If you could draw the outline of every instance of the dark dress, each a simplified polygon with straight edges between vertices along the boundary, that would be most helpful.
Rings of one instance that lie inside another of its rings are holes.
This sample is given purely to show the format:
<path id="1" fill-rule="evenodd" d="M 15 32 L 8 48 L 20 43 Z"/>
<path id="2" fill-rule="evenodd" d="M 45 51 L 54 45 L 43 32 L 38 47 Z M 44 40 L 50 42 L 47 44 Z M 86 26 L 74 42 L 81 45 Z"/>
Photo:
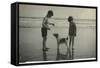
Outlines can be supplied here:
<path id="1" fill-rule="evenodd" d="M 76 36 L 76 24 L 74 23 L 70 23 L 69 30 L 69 36 Z"/>

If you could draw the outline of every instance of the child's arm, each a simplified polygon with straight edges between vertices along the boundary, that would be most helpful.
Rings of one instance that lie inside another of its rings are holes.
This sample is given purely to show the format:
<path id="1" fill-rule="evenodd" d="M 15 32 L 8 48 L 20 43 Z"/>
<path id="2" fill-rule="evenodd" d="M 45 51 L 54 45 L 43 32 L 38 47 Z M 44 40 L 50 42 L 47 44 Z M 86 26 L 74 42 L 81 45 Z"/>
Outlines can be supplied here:
<path id="1" fill-rule="evenodd" d="M 50 30 L 49 26 L 47 24 L 43 23 L 42 25 L 49 30 Z"/>
<path id="2" fill-rule="evenodd" d="M 48 27 L 48 23 L 45 23 L 48 21 L 46 20 L 48 19 L 44 18 L 42 25 L 49 30 L 50 30 L 49 25 Z"/>
<path id="3" fill-rule="evenodd" d="M 74 31 L 76 37 L 77 31 L 76 24 L 74 22 Z"/>
<path id="4" fill-rule="evenodd" d="M 51 23 L 47 23 L 50 25 L 55 26 L 55 24 Z"/>

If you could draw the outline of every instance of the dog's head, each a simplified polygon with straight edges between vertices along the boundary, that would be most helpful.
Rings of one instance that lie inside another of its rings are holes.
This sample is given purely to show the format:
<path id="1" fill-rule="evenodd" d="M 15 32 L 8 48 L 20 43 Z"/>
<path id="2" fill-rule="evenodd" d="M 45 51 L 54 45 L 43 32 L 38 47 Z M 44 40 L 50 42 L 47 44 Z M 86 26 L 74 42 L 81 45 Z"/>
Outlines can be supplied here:
<path id="1" fill-rule="evenodd" d="M 58 33 L 54 33 L 53 36 L 57 38 L 58 38 L 59 34 L 58 36 Z"/>
<path id="2" fill-rule="evenodd" d="M 65 39 L 68 40 L 68 37 Z"/>

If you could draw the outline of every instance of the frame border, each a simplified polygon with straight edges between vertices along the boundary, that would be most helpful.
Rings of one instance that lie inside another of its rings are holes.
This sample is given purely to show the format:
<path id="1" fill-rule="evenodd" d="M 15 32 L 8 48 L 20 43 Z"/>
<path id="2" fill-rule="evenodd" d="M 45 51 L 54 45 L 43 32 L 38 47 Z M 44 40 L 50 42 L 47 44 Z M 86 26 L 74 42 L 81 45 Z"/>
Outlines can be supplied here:
<path id="1" fill-rule="evenodd" d="M 98 26 L 97 22 L 98 18 L 97 20 L 98 15 L 97 17 L 98 9 L 98 7 L 96 6 L 87 6 L 73 5 L 67 5 L 63 4 L 65 5 L 60 4 L 56 4 L 42 3 L 36 3 L 22 2 L 14 2 L 16 3 L 12 3 L 11 6 L 12 8 L 12 5 L 16 5 L 15 9 L 16 7 L 16 11 L 13 11 L 17 14 L 11 13 L 11 15 L 13 14 L 17 17 L 14 17 L 14 19 L 16 23 L 15 26 L 16 24 L 16 37 L 14 38 L 16 38 L 14 42 L 16 42 L 16 44 L 15 45 L 11 44 L 11 49 L 12 47 L 11 52 L 11 58 L 13 57 L 13 59 L 11 59 L 11 63 L 12 64 L 16 66 L 30 65 L 35 65 L 48 64 L 52 64 L 65 63 L 71 63 L 80 62 L 84 62 L 97 61 L 98 59 L 97 55 L 98 57 L 97 53 L 98 54 L 97 50 L 98 51 L 97 47 L 98 49 L 98 41 L 97 43 L 98 39 L 98 35 L 97 30 L 98 32 Z M 39 63 L 33 63 L 19 64 L 19 6 L 20 4 L 27 5 L 35 5 L 48 6 L 53 6 L 57 7 L 55 6 L 60 7 L 70 7 L 83 8 L 87 8 L 96 9 L 96 59 L 92 60 L 82 60 L 76 61 L 78 60 L 72 61 L 65 61 L 55 62 L 57 61 L 53 62 L 44 62 L 46 61 Z M 11 23 L 11 30 L 13 30 L 13 26 L 12 28 L 13 25 Z M 13 16 L 11 16 L 11 20 L 13 19 Z M 14 46 L 15 50 L 13 50 L 12 50 Z M 11 40 L 12 38 L 13 39 L 12 35 L 11 36 Z M 13 51 L 15 52 L 13 54 L 12 51 Z M 10 22 L 13 23 L 13 21 Z M 12 10 L 15 8 L 11 9 Z M 10 33 L 12 34 L 14 33 Z M 12 44 L 12 40 L 11 41 Z M 15 59 L 17 60 L 14 60 Z"/>

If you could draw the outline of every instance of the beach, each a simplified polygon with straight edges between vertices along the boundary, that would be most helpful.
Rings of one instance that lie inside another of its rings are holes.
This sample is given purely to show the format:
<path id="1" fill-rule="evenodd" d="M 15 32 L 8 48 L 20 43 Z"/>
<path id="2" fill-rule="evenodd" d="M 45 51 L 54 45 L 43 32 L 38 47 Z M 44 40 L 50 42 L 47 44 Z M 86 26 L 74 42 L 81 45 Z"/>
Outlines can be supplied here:
<path id="1" fill-rule="evenodd" d="M 43 61 L 43 56 L 42 45 L 43 47 L 42 43 L 41 28 L 20 28 L 19 31 L 19 54 L 20 58 L 19 56 L 20 59 L 19 60 L 20 62 L 35 61 Z M 96 58 L 96 33 L 95 35 L 96 28 L 94 27 L 77 27 L 77 34 L 75 38 L 74 47 L 74 59 L 78 59 L 91 58 Z M 48 61 L 55 61 L 57 56 L 57 41 L 55 37 L 54 38 L 53 33 L 58 33 L 60 38 L 63 38 L 68 37 L 68 27 L 62 27 L 54 28 L 55 27 L 51 28 L 51 31 L 48 31 L 48 33 L 46 45 L 49 49 L 50 48 L 46 53 L 47 53 L 47 57 Z M 60 52 L 61 54 L 65 54 L 67 50 L 66 51 L 66 47 L 64 44 L 60 46 Z"/>

